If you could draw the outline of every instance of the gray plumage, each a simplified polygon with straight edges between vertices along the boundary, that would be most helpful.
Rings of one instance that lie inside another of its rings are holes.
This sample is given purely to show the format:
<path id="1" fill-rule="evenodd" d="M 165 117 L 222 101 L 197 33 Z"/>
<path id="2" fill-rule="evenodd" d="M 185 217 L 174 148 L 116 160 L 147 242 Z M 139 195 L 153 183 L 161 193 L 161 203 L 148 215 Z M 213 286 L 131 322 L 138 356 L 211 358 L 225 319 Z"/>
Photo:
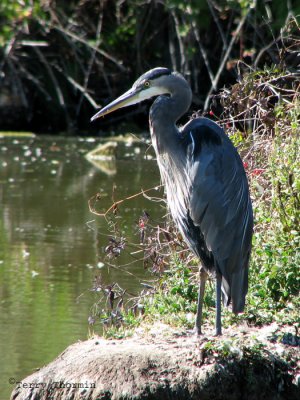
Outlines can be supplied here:
<path id="1" fill-rule="evenodd" d="M 222 129 L 217 124 L 206 118 L 193 119 L 179 130 L 175 123 L 190 107 L 192 95 L 189 85 L 181 75 L 164 68 L 155 68 L 141 76 L 129 91 L 101 110 L 92 118 L 93 120 L 119 108 L 139 102 L 151 97 L 158 96 L 151 107 L 149 117 L 151 136 L 167 198 L 167 203 L 173 218 L 189 247 L 201 261 L 202 266 L 200 275 L 202 279 L 200 283 L 196 327 L 197 333 L 201 333 L 202 307 L 207 272 L 213 272 L 216 276 L 217 303 L 216 324 L 216 333 L 221 335 L 221 290 L 224 305 L 228 306 L 232 301 L 232 310 L 236 313 L 243 312 L 248 288 L 248 271 L 253 225 L 252 209 L 247 180 L 241 159 L 233 145 Z"/>

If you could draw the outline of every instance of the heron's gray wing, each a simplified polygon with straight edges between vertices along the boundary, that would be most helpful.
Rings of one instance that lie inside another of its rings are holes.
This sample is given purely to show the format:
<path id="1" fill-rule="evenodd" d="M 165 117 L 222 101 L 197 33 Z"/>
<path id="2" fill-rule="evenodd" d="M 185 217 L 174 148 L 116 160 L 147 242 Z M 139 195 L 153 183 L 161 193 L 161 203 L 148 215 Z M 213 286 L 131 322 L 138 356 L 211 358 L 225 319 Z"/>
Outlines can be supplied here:
<path id="1" fill-rule="evenodd" d="M 186 170 L 189 176 L 190 185 L 189 192 L 189 215 L 195 226 L 199 228 L 203 236 L 208 250 L 212 252 L 216 267 L 222 275 L 222 288 L 224 296 L 224 301 L 227 305 L 232 299 L 234 313 L 243 311 L 248 285 L 248 266 L 251 244 L 253 217 L 246 175 L 240 158 L 236 150 L 221 128 L 207 119 L 200 119 L 197 124 L 191 126 L 187 160 L 188 164 Z"/>

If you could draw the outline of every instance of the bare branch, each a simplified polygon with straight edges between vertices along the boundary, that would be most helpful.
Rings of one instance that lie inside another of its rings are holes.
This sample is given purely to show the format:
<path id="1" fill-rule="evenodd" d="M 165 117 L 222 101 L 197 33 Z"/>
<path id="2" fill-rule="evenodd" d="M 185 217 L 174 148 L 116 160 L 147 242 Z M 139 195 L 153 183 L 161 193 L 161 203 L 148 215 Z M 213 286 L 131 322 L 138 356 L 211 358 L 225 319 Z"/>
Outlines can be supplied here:
<path id="1" fill-rule="evenodd" d="M 207 110 L 209 105 L 210 97 L 214 89 L 217 85 L 221 75 L 229 56 L 234 44 L 234 43 L 239 36 L 242 28 L 246 20 L 249 13 L 249 10 L 241 19 L 233 36 L 230 42 L 225 54 L 223 58 L 216 74 L 212 82 L 211 88 L 210 89 L 206 97 L 205 103 L 204 106 L 204 110 Z"/>
<path id="2" fill-rule="evenodd" d="M 108 213 L 116 209 L 118 205 L 122 204 L 123 202 L 127 201 L 144 194 L 152 190 L 156 190 L 164 185 L 157 185 L 157 186 L 144 190 L 142 189 L 140 192 L 120 200 L 116 201 L 114 201 L 112 205 L 103 213 L 98 213 L 95 209 L 94 204 L 101 199 L 101 195 L 98 193 L 90 198 L 88 202 L 90 212 L 94 214 L 102 217 L 106 217 Z M 92 206 L 92 202 L 94 203 Z"/>
<path id="3" fill-rule="evenodd" d="M 126 72 L 126 68 L 123 66 L 121 61 L 119 61 L 115 58 L 103 50 L 90 43 L 89 41 L 85 40 L 79 36 L 74 34 L 74 33 L 56 25 L 51 25 L 50 23 L 49 27 L 63 33 L 76 41 L 81 43 L 93 50 L 97 53 L 103 56 L 115 64 L 122 72 Z"/>

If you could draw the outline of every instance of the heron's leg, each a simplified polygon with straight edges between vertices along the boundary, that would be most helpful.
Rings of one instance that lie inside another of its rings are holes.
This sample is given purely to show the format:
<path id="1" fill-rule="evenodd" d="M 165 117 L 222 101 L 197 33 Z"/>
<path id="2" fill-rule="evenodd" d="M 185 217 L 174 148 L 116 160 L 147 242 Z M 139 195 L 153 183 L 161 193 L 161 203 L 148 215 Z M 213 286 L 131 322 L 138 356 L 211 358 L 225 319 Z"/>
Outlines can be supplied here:
<path id="1" fill-rule="evenodd" d="M 199 286 L 198 297 L 197 312 L 195 324 L 195 330 L 197 335 L 201 334 L 202 314 L 203 303 L 205 288 L 206 281 L 208 277 L 208 275 L 202 266 L 201 266 L 199 270 Z"/>
<path id="2" fill-rule="evenodd" d="M 222 335 L 221 315 L 221 283 L 222 279 L 220 274 L 217 271 L 216 276 L 216 325 L 215 323 L 216 329 L 216 335 Z"/>

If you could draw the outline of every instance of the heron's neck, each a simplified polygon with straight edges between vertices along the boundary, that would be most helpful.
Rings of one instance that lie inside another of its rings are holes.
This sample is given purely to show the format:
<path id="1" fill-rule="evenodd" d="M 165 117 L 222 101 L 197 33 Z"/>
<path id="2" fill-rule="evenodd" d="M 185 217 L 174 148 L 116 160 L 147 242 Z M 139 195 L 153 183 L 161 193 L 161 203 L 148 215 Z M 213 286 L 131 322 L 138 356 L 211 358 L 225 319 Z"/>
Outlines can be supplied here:
<path id="1" fill-rule="evenodd" d="M 177 120 L 184 114 L 187 112 L 191 104 L 192 96 L 191 90 L 187 82 L 183 79 L 178 79 L 174 87 L 170 85 L 169 92 L 170 90 L 170 96 L 159 96 L 155 101 L 151 107 L 149 116 L 152 139 L 156 151 L 161 153 L 170 150 L 173 146 L 177 146 L 177 141 L 180 140 L 179 135 L 179 131 L 176 125 Z"/>

